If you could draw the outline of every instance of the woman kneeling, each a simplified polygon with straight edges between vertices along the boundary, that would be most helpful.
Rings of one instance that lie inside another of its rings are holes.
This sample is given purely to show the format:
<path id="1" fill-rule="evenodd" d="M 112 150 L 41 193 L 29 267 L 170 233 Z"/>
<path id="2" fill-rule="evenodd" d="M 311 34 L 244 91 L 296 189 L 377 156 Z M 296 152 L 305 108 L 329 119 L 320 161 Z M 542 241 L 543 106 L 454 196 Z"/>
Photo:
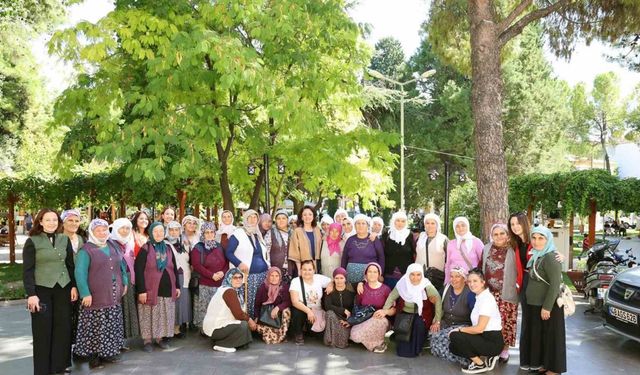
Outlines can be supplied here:
<path id="1" fill-rule="evenodd" d="M 267 272 L 267 277 L 264 282 L 259 288 L 256 295 L 255 306 L 255 314 L 258 318 L 256 331 L 261 334 L 264 341 L 268 344 L 274 344 L 283 342 L 285 340 L 291 317 L 291 313 L 290 309 L 291 303 L 289 291 L 289 284 L 284 281 L 282 277 L 282 270 L 278 267 L 271 267 Z M 263 314 L 269 314 L 265 316 L 263 322 Z"/>

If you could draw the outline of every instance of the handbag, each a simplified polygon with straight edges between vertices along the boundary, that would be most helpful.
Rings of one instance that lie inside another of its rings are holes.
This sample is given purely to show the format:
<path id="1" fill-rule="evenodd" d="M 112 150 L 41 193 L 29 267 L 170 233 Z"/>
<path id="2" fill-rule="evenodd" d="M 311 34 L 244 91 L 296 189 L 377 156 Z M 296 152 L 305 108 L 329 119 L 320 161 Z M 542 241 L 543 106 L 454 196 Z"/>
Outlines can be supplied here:
<path id="1" fill-rule="evenodd" d="M 569 317 L 575 313 L 575 302 L 573 298 L 573 294 L 563 281 L 561 282 L 559 288 L 558 294 L 556 302 L 563 310 L 565 317 Z M 535 276 L 546 284 L 550 286 L 550 283 L 538 275 L 536 264 L 533 264 L 532 268 Z"/>
<path id="2" fill-rule="evenodd" d="M 354 326 L 364 322 L 371 318 L 374 314 L 376 310 L 372 305 L 364 305 L 366 306 L 359 305 L 355 305 L 352 314 L 346 320 L 349 325 Z"/>
<path id="3" fill-rule="evenodd" d="M 394 336 L 397 341 L 409 342 L 411 338 L 413 322 L 415 317 L 415 313 L 417 310 L 417 305 L 414 305 L 414 313 L 410 313 L 402 312 L 396 315 L 394 323 Z"/>
<path id="4" fill-rule="evenodd" d="M 444 283 L 445 277 L 445 273 L 439 269 L 435 267 L 429 267 L 429 239 L 427 236 L 426 243 L 426 263 L 424 273 L 424 277 L 428 279 L 434 286 L 438 291 L 442 290 Z M 445 264 L 446 262 L 446 250 L 445 252 Z"/>
<path id="5" fill-rule="evenodd" d="M 193 288 L 197 290 L 199 289 L 199 280 L 201 276 L 197 271 L 193 270 L 192 273 L 191 278 L 189 282 L 189 289 Z M 204 249 L 198 249 L 200 256 L 200 264 L 203 265 L 205 260 L 204 259 Z"/>
<path id="6" fill-rule="evenodd" d="M 272 303 L 268 305 L 263 305 L 260 310 L 259 323 L 274 328 L 278 329 L 281 327 L 282 323 L 281 313 L 279 311 L 276 319 L 272 318 L 271 313 L 275 307 Z"/>

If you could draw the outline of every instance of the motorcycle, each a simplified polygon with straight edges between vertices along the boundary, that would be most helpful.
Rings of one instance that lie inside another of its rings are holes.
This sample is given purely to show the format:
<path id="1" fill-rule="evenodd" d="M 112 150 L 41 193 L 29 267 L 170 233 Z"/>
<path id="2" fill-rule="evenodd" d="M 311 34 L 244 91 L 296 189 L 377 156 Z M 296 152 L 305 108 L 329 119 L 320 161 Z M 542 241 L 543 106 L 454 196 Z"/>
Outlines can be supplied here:
<path id="1" fill-rule="evenodd" d="M 604 299 L 604 295 L 616 275 L 622 267 L 629 267 L 635 264 L 636 257 L 632 253 L 632 249 L 628 249 L 619 254 L 616 250 L 621 240 L 611 240 L 596 244 L 587 251 L 587 271 L 585 274 L 585 286 L 584 290 L 585 298 L 588 299 L 590 307 L 585 312 L 593 312 L 597 313 L 601 311 Z M 584 253 L 584 249 L 578 258 L 579 260 Z"/>

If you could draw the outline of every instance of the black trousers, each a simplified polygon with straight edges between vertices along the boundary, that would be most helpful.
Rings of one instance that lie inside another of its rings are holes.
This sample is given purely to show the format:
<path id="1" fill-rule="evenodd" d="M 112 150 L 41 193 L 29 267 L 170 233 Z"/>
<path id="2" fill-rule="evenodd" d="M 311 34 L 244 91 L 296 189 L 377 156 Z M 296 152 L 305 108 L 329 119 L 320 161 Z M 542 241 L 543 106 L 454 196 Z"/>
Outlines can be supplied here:
<path id="1" fill-rule="evenodd" d="M 291 320 L 289 330 L 293 335 L 302 334 L 307 323 L 307 314 L 304 312 L 292 306 L 291 307 Z"/>
<path id="2" fill-rule="evenodd" d="M 470 358 L 482 356 L 495 356 L 501 353 L 504 346 L 504 343 L 501 331 L 486 331 L 481 334 L 471 334 L 459 332 L 452 332 L 450 336 L 450 351 L 454 354 L 466 358 Z"/>
<path id="3" fill-rule="evenodd" d="M 547 370 L 558 373 L 562 373 L 566 372 L 566 344 L 564 310 L 554 303 L 549 319 L 545 321 L 541 317 L 541 306 L 527 305 L 527 312 L 526 319 L 522 319 L 522 338 L 520 344 L 520 365 L 525 366 L 536 367 L 540 366 Z"/>
<path id="4" fill-rule="evenodd" d="M 41 312 L 31 313 L 33 342 L 33 362 L 35 375 L 45 375 L 53 373 L 61 373 L 71 365 L 71 322 L 72 318 L 71 288 L 70 284 L 64 287 L 57 285 L 53 289 L 36 285 L 36 294 L 40 300 Z"/>

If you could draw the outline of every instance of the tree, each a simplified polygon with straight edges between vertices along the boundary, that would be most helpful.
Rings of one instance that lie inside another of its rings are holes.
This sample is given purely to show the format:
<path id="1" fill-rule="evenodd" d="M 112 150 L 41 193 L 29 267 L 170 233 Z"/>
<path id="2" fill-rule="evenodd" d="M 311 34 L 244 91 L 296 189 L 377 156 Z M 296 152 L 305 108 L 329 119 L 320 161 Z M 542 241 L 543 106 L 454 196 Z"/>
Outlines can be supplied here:
<path id="1" fill-rule="evenodd" d="M 396 79 L 405 72 L 403 71 L 405 60 L 405 56 L 400 41 L 392 37 L 386 37 L 379 40 L 375 45 L 375 50 L 371 60 L 370 68 L 379 72 L 388 77 Z"/>
<path id="2" fill-rule="evenodd" d="M 494 222 L 507 220 L 508 214 L 508 202 L 507 167 L 503 147 L 503 97 L 502 58 L 508 42 L 523 31 L 525 27 L 542 19 L 545 32 L 549 37 L 550 45 L 558 55 L 569 56 L 577 38 L 583 37 L 589 40 L 595 37 L 612 40 L 621 35 L 628 34 L 635 26 L 640 18 L 640 3 L 631 1 L 606 2 L 559 0 L 553 2 L 526 0 L 500 2 L 488 0 L 437 0 L 431 7 L 431 23 L 428 33 L 438 53 L 446 59 L 455 61 L 462 71 L 471 72 L 472 80 L 471 102 L 474 121 L 474 137 L 476 153 L 476 172 L 483 233 L 487 233 Z M 469 51 L 468 55 L 461 55 L 458 51 Z"/>

